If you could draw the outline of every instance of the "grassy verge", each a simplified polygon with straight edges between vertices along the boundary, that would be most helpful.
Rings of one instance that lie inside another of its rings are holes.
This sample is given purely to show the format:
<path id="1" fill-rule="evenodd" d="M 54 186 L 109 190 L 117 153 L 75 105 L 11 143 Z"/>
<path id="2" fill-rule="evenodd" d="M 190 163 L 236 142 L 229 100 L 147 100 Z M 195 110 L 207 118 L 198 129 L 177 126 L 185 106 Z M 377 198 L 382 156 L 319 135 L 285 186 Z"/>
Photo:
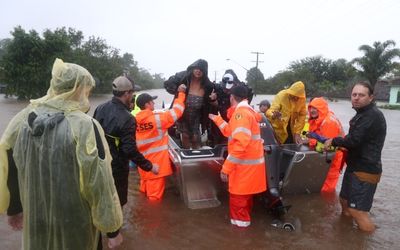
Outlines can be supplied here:
<path id="1" fill-rule="evenodd" d="M 400 105 L 396 105 L 386 104 L 384 105 L 379 105 L 379 108 L 394 110 L 400 110 Z"/>

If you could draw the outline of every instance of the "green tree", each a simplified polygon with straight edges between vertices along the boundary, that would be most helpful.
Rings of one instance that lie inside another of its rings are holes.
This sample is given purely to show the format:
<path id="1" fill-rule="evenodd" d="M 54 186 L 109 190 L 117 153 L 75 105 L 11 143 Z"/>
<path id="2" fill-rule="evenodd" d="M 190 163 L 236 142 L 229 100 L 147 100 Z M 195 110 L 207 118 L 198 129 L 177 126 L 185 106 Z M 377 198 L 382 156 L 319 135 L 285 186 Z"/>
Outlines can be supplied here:
<path id="1" fill-rule="evenodd" d="M 133 77 L 145 89 L 161 86 L 160 81 L 163 82 L 160 74 L 152 76 L 147 70 L 139 68 L 137 63 L 134 59 L 132 54 L 126 53 L 121 56 L 119 50 L 108 45 L 105 40 L 100 38 L 92 36 L 85 42 L 82 32 L 71 28 L 66 29 L 65 27 L 59 28 L 53 31 L 49 30 L 45 30 L 41 36 L 34 30 L 27 32 L 20 27 L 16 27 L 11 33 L 12 39 L 4 39 L 0 41 L 0 80 L 7 84 L 7 93 L 15 95 L 22 99 L 32 98 L 36 98 L 44 95 L 48 89 L 51 76 L 51 69 L 55 58 L 60 58 L 67 62 L 72 62 L 83 66 L 91 73 L 96 81 L 96 86 L 95 91 L 99 93 L 111 93 L 111 83 L 114 78 L 125 73 Z"/>
<path id="2" fill-rule="evenodd" d="M 307 94 L 310 96 L 330 96 L 335 91 L 344 90 L 345 86 L 351 82 L 355 74 L 355 71 L 351 64 L 344 59 L 339 59 L 335 61 L 318 56 L 314 57 L 309 57 L 292 63 L 288 69 L 292 71 L 295 78 L 304 82 L 306 87 Z"/>
<path id="3" fill-rule="evenodd" d="M 305 83 L 306 91 L 308 96 L 322 96 L 339 95 L 345 91 L 345 87 L 350 83 L 356 74 L 354 67 L 344 59 L 339 59 L 335 61 L 318 56 L 314 57 L 308 57 L 297 61 L 291 62 L 287 69 L 278 73 L 274 76 L 266 80 L 264 93 L 274 94 L 283 89 L 288 87 L 293 83 L 297 81 L 302 81 Z"/>
<path id="4" fill-rule="evenodd" d="M 364 56 L 356 58 L 352 62 L 357 65 L 362 69 L 359 72 L 361 76 L 368 80 L 373 87 L 374 87 L 377 82 L 379 78 L 390 72 L 396 65 L 393 61 L 400 56 L 400 49 L 394 48 L 396 44 L 394 40 L 388 40 L 382 43 L 377 41 L 373 43 L 373 46 L 365 45 L 360 45 L 359 50 L 363 52 Z"/>
<path id="5" fill-rule="evenodd" d="M 263 93 L 271 94 L 275 94 L 279 92 L 281 90 L 286 88 L 290 86 L 290 84 L 296 81 L 296 77 L 293 71 L 285 70 L 286 71 L 281 71 L 273 76 L 265 80 L 265 87 Z"/>
<path id="6" fill-rule="evenodd" d="M 39 96 L 46 91 L 48 84 L 43 84 L 43 81 L 48 82 L 50 73 L 46 68 L 46 56 L 43 52 L 43 48 L 46 46 L 45 44 L 37 32 L 33 30 L 27 33 L 20 27 L 18 27 L 12 32 L 13 38 L 7 47 L 1 61 L 5 73 L 4 76 L 4 80 L 7 84 L 7 92 L 17 95 L 20 99 L 33 98 Z"/>
<path id="7" fill-rule="evenodd" d="M 314 83 L 321 82 L 326 79 L 329 69 L 332 60 L 326 59 L 320 56 L 315 56 L 317 57 L 308 57 L 299 61 L 292 62 L 288 68 L 294 72 L 306 72 L 311 74 L 312 75 L 312 79 L 308 79 L 310 80 Z M 298 80 L 306 81 L 307 79 L 302 78 L 304 79 L 299 78 Z"/>
<path id="8" fill-rule="evenodd" d="M 138 64 L 134 59 L 133 55 L 129 53 L 124 53 L 121 59 L 122 65 L 123 68 L 125 72 L 129 72 L 131 70 L 136 70 L 136 72 L 130 72 L 133 73 L 138 73 Z"/>
<path id="9" fill-rule="evenodd" d="M 72 57 L 71 40 L 69 36 L 74 30 L 69 30 L 69 34 L 65 28 L 57 29 L 55 31 L 45 30 L 43 33 L 43 38 L 34 30 L 27 32 L 18 25 L 11 34 L 13 38 L 8 40 L 7 44 L 0 58 L 0 66 L 4 71 L 3 79 L 7 84 L 7 93 L 15 95 L 22 99 L 36 98 L 45 94 L 49 86 L 51 74 L 51 66 L 57 56 L 67 61 Z"/>
<path id="10" fill-rule="evenodd" d="M 154 88 L 154 84 L 152 75 L 145 69 L 141 68 L 139 70 L 139 74 L 137 74 L 135 78 L 135 75 L 134 78 L 135 82 L 139 84 L 142 88 L 143 89 L 150 89 Z"/>
<path id="11" fill-rule="evenodd" d="M 395 63 L 394 67 L 391 71 L 390 73 L 392 77 L 396 77 L 394 78 L 400 77 L 400 63 Z"/>
<path id="12" fill-rule="evenodd" d="M 3 56 L 6 50 L 7 45 L 10 43 L 11 39 L 7 38 L 5 39 L 1 39 L 0 42 L 0 61 Z"/>
<path id="13" fill-rule="evenodd" d="M 0 42 L 0 63 L 2 59 L 4 54 L 5 54 L 8 44 L 10 43 L 11 39 L 1 39 Z M 1 65 L 0 68 L 0 83 L 4 83 L 5 81 L 5 71 L 3 67 Z"/>
<path id="14" fill-rule="evenodd" d="M 163 82 L 166 80 L 163 78 L 163 74 L 157 73 L 153 75 L 154 83 L 154 87 L 157 88 L 163 88 Z"/>
<path id="15" fill-rule="evenodd" d="M 247 83 L 253 88 L 254 93 L 261 93 L 261 91 L 260 90 L 264 87 L 262 87 L 264 84 L 264 76 L 262 72 L 256 67 L 252 67 L 254 68 L 249 68 L 251 69 L 247 71 L 246 78 Z"/>
<path id="16" fill-rule="evenodd" d="M 103 93 L 112 91 L 111 84 L 112 80 L 117 76 L 122 74 L 124 70 L 122 62 L 122 59 L 119 55 L 119 50 L 107 45 L 106 41 L 103 39 L 91 36 L 87 41 L 83 43 L 81 47 L 75 50 L 75 58 L 74 62 L 83 66 L 92 74 L 96 81 L 96 87 L 94 91 L 97 93 Z"/>

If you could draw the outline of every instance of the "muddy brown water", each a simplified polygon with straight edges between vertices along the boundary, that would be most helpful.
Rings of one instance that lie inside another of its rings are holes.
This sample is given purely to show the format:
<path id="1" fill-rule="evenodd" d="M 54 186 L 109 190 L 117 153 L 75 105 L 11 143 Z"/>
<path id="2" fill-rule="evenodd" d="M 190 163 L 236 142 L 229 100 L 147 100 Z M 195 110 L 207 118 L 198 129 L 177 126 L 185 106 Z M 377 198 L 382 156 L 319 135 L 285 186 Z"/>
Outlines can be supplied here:
<path id="1" fill-rule="evenodd" d="M 230 225 L 229 220 L 229 211 L 226 193 L 219 195 L 222 203 L 219 207 L 200 210 L 192 210 L 186 207 L 171 180 L 168 183 L 164 198 L 161 203 L 150 203 L 138 190 L 138 176 L 136 171 L 131 171 L 128 203 L 124 208 L 124 223 L 122 231 L 124 238 L 124 244 L 118 249 L 322 249 L 400 249 L 400 196 L 399 185 L 400 173 L 399 169 L 400 127 L 400 111 L 382 110 L 387 120 L 388 131 L 383 152 L 383 174 L 375 195 L 371 215 L 378 228 L 373 234 L 369 235 L 362 233 L 354 227 L 351 220 L 342 217 L 337 194 L 340 189 L 340 182 L 337 187 L 337 193 L 327 197 L 316 194 L 300 195 L 284 197 L 286 201 L 293 206 L 289 212 L 290 218 L 296 218 L 301 222 L 301 226 L 296 232 L 287 232 L 275 229 L 269 225 L 272 219 L 264 210 L 260 203 L 256 201 L 252 216 L 252 225 L 246 229 L 239 229 Z M 21 249 L 21 232 L 12 231 L 6 222 L 6 216 L 0 215 L 0 249 Z M 6 98 L 1 94 L 0 99 L 0 133 L 2 134 L 10 119 L 28 103 Z M 346 132 L 348 129 L 348 123 L 354 113 L 348 100 L 341 100 L 336 102 L 329 102 L 330 107 L 340 119 Z M 159 95 L 155 105 L 160 109 L 162 101 L 169 104 L 173 98 L 163 90 L 150 90 L 151 94 Z M 91 97 L 92 108 L 89 114 L 93 112 L 97 105 L 109 99 L 110 95 Z M 266 98 L 272 101 L 273 96 L 258 95 L 254 98 L 253 105 Z"/>

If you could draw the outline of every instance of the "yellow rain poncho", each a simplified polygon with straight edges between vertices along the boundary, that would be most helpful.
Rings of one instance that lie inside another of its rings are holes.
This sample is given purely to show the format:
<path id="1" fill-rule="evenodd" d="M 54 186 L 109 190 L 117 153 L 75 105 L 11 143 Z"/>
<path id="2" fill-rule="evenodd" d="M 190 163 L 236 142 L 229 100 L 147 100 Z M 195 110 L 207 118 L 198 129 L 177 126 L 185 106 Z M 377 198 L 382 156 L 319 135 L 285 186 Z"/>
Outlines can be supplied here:
<path id="1" fill-rule="evenodd" d="M 294 83 L 287 89 L 280 91 L 275 97 L 270 108 L 267 110 L 266 115 L 274 129 L 277 138 L 280 143 L 284 143 L 288 137 L 288 133 L 287 128 L 290 120 L 290 127 L 292 135 L 297 134 L 301 134 L 302 129 L 304 128 L 306 115 L 307 114 L 306 105 L 306 99 L 305 88 L 303 82 L 299 81 Z M 273 111 L 279 111 L 282 115 L 280 119 L 272 119 Z M 289 95 L 298 97 L 298 100 L 295 102 L 290 100 Z"/>
<path id="2" fill-rule="evenodd" d="M 9 124 L 0 141 L 0 213 L 5 212 L 10 205 L 10 193 L 7 187 L 7 180 L 9 163 L 7 157 L 7 151 L 12 150 L 15 163 L 17 169 L 21 204 L 23 209 L 23 243 L 24 249 L 96 249 L 98 241 L 98 230 L 105 232 L 114 232 L 122 226 L 122 212 L 112 176 L 111 169 L 111 158 L 103 130 L 96 120 L 85 114 L 89 108 L 88 96 L 94 84 L 94 80 L 87 70 L 78 65 L 65 63 L 61 59 L 56 59 L 53 67 L 50 87 L 46 95 L 40 99 L 32 100 L 30 104 L 16 115 Z"/>

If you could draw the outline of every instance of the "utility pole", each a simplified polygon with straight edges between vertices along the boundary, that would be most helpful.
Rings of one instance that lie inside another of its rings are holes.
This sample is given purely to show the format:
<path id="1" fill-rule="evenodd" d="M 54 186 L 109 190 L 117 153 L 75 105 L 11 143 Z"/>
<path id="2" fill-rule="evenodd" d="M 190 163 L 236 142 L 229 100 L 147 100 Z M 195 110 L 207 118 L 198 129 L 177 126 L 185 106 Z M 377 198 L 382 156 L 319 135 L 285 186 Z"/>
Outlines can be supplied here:
<path id="1" fill-rule="evenodd" d="M 258 72 L 258 64 L 264 61 L 259 61 L 259 55 L 261 54 L 265 54 L 262 52 L 251 52 L 252 54 L 256 54 L 256 59 L 255 63 L 256 61 L 257 76 L 255 80 L 254 93 L 254 95 L 256 95 L 258 82 L 259 81 Z"/>
<path id="2" fill-rule="evenodd" d="M 263 62 L 264 61 L 259 61 L 259 54 L 265 54 L 262 52 L 251 52 L 252 54 L 256 54 L 256 61 L 252 61 L 255 62 L 256 62 L 256 67 L 258 70 L 258 64 Z"/>

